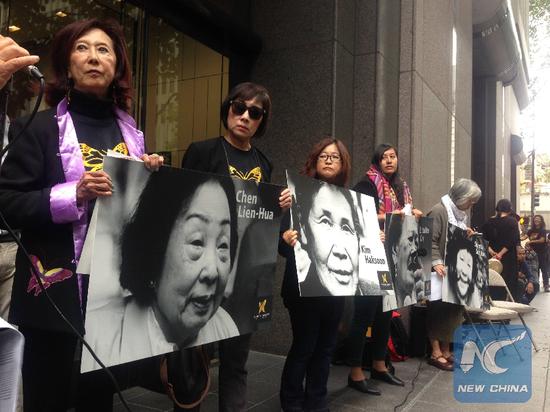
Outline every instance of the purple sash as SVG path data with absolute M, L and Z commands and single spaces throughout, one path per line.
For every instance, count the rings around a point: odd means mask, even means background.
M 72 223 L 73 229 L 74 254 L 75 258 L 73 262 L 76 266 L 79 260 L 86 234 L 87 226 L 87 202 L 78 207 L 76 199 L 76 185 L 85 171 L 83 162 L 83 158 L 73 122 L 69 112 L 66 97 L 57 105 L 57 120 L 59 131 L 59 154 L 61 158 L 66 183 L 61 183 L 53 187 L 50 194 L 50 210 L 54 223 Z M 115 108 L 118 125 L 130 155 L 139 158 L 144 154 L 144 142 L 143 133 L 137 129 L 134 119 L 122 110 Z M 80 300 L 82 303 L 82 280 L 80 274 L 78 274 Z

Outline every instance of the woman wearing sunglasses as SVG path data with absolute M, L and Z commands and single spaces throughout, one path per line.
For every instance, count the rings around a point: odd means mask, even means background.
M 227 132 L 222 136 L 190 144 L 182 161 L 182 168 L 227 175 L 245 180 L 253 180 L 257 182 L 270 182 L 272 169 L 272 164 L 264 154 L 252 144 L 252 139 L 263 135 L 267 127 L 271 110 L 271 99 L 268 91 L 261 85 L 247 82 L 236 85 L 229 93 L 221 105 L 220 116 Z M 220 341 L 219 346 L 219 411 L 243 411 L 246 407 L 246 397 L 247 375 L 246 365 L 250 345 L 251 333 Z M 289 189 L 284 189 L 279 199 L 280 208 L 289 208 L 291 200 Z

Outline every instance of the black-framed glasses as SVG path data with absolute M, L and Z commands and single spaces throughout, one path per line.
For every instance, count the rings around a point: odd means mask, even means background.
M 254 120 L 258 120 L 262 118 L 267 112 L 265 109 L 254 106 L 247 106 L 244 102 L 237 100 L 231 100 L 230 103 L 232 111 L 234 114 L 239 116 L 243 114 L 248 110 L 249 117 Z
M 333 162 L 339 162 L 341 159 L 340 155 L 335 153 L 332 154 L 322 153 L 318 156 L 318 159 L 324 161 L 322 162 L 327 162 L 325 161 L 329 160 Z

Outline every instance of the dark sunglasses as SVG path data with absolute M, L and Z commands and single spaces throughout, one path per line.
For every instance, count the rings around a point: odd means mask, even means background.
M 247 106 L 244 102 L 236 100 L 232 100 L 230 103 L 232 111 L 234 114 L 239 116 L 243 114 L 248 110 L 249 117 L 254 120 L 258 120 L 262 118 L 268 112 L 264 109 L 260 108 L 256 106 Z

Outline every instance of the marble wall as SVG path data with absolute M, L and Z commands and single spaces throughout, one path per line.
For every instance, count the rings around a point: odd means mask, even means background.
M 399 143 L 401 171 L 411 186 L 416 206 L 427 211 L 447 191 L 453 180 L 459 177 L 471 177 L 471 112 L 472 64 L 471 1 L 445 0 L 402 1 L 401 16 L 401 62 L 399 98 Z
M 256 0 L 251 3 L 251 27 L 262 38 L 263 47 L 252 70 L 252 80 L 263 84 L 272 92 L 274 104 L 272 123 L 268 132 L 258 143 L 275 165 L 274 182 L 284 183 L 284 168 L 299 170 L 311 146 L 325 133 L 332 134 L 344 140 L 353 156 L 353 181 L 358 181 L 368 166 L 375 145 L 386 141 L 397 145 L 400 152 L 400 171 L 411 185 L 416 205 L 426 211 L 448 190 L 452 178 L 471 177 L 472 93 L 472 17 L 471 0 L 317 0 L 312 8 L 310 3 L 284 0 Z M 274 319 L 270 331 L 256 333 L 252 344 L 255 349 L 285 354 L 290 340 L 288 315 L 278 297 L 274 303 Z M 275 294 L 279 294 L 284 264 L 281 260 L 278 268 Z

